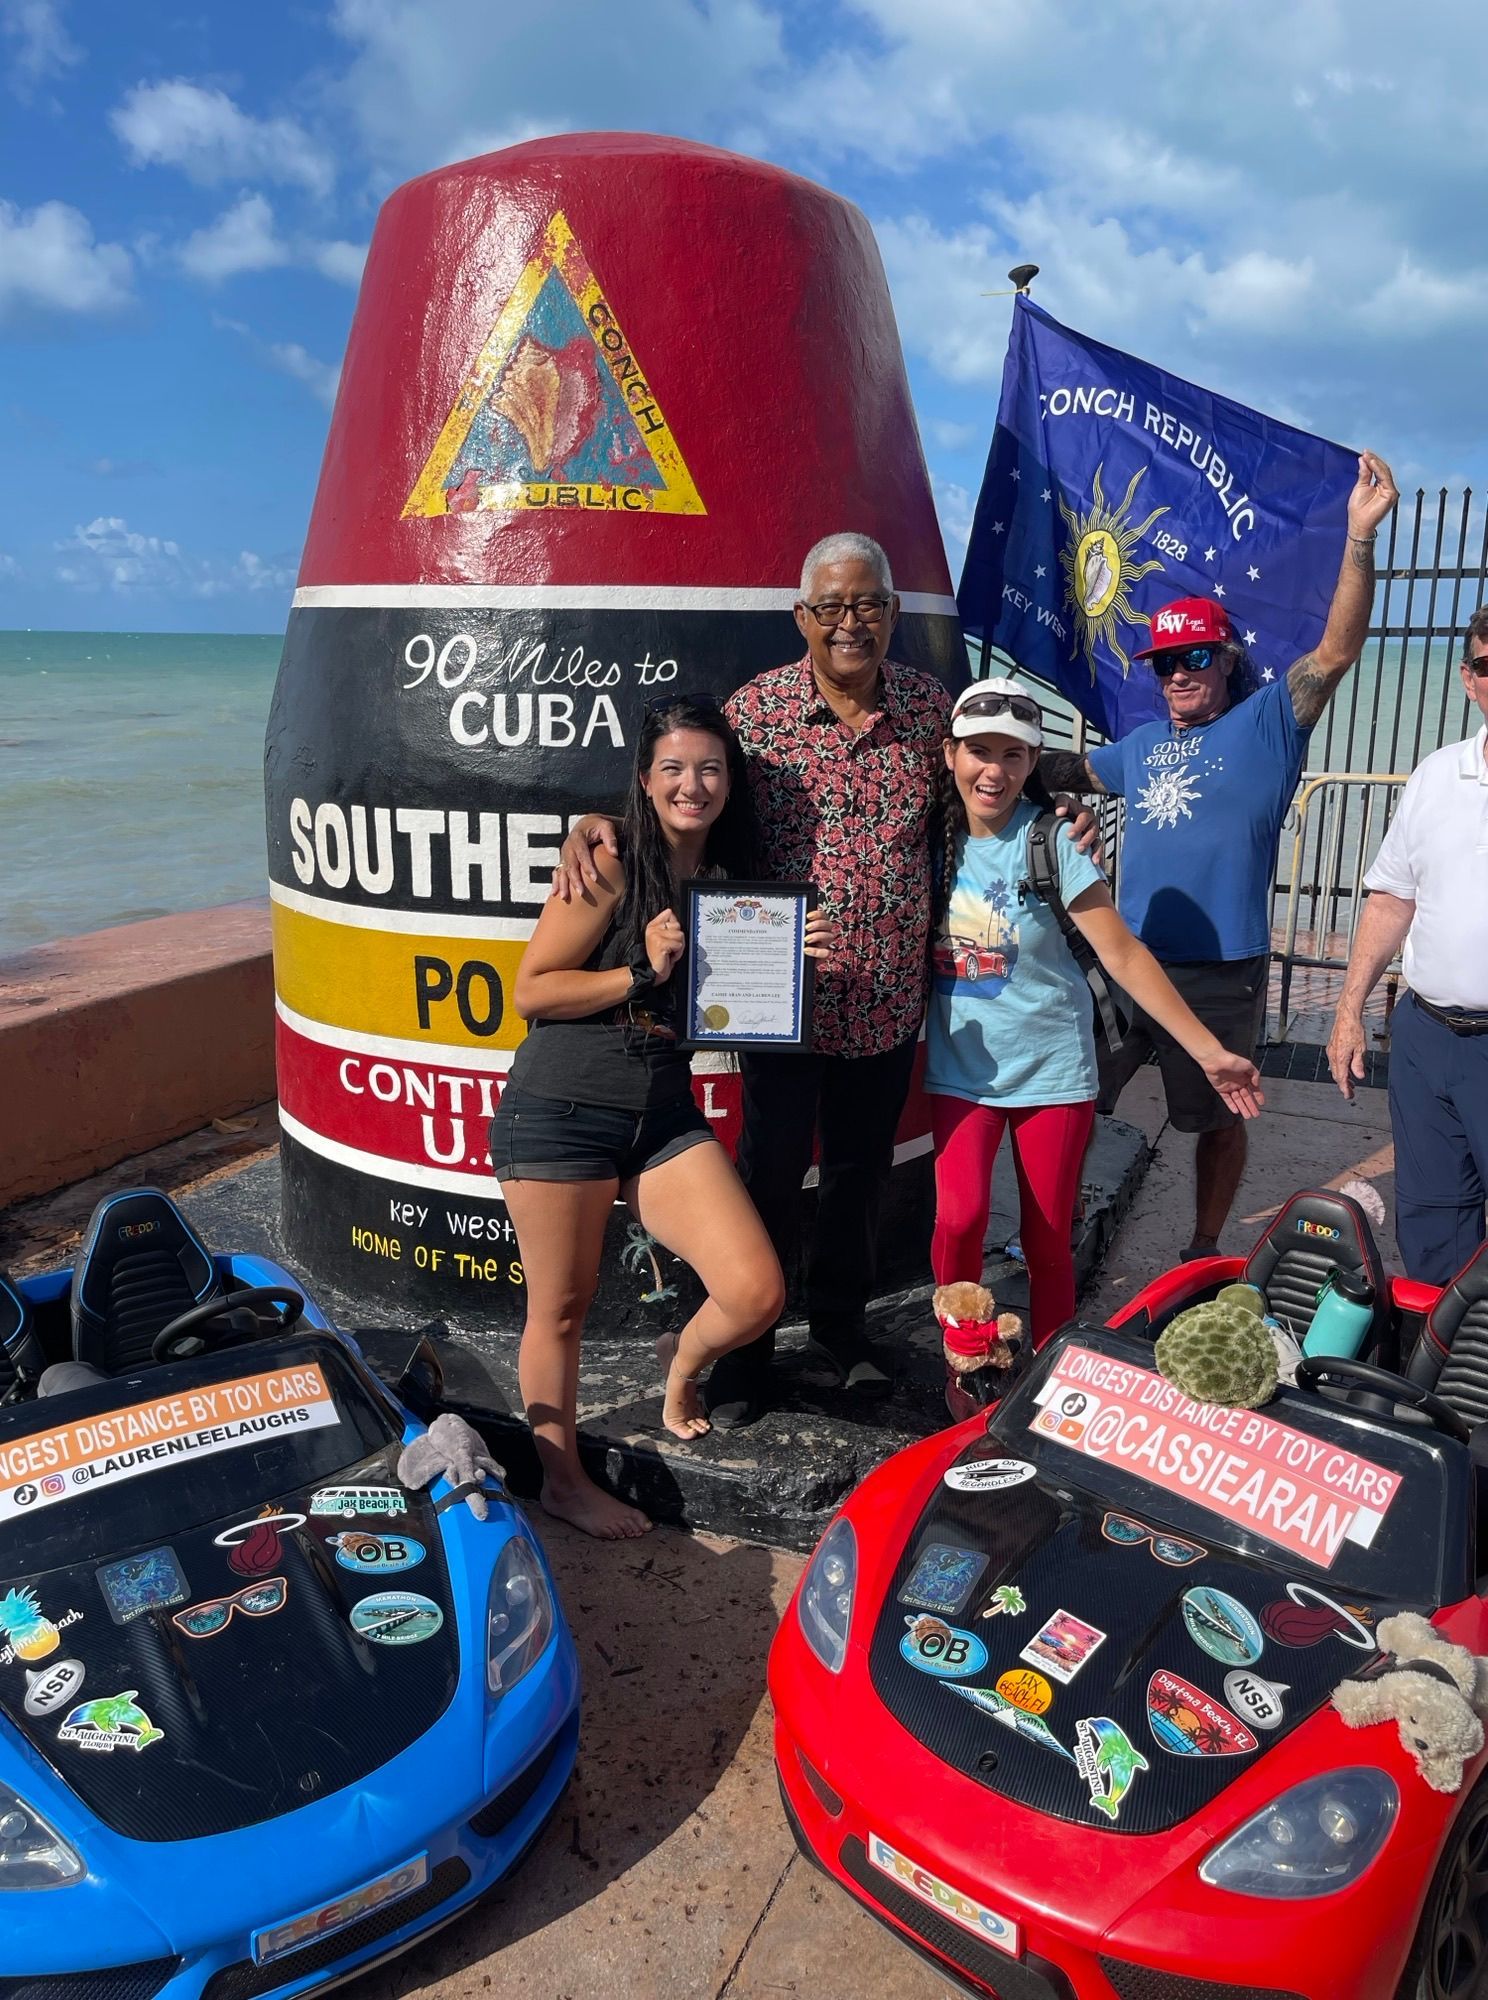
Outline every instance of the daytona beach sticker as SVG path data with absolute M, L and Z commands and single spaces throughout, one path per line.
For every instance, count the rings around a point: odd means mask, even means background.
M 1148 1722 L 1158 1746 L 1174 1754 L 1212 1756 L 1247 1754 L 1258 1748 L 1258 1738 L 1234 1715 L 1185 1678 L 1161 1668 L 1151 1675 L 1147 1693 Z
M 285 1432 L 337 1424 L 340 1419 L 320 1369 L 311 1363 L 145 1401 L 88 1419 L 61 1425 L 0 1445 L 0 1523 L 107 1484 L 153 1472 L 186 1456 L 199 1457 L 273 1438 Z
M 1161 1490 L 1183 1496 L 1236 1525 L 1325 1568 L 1332 1565 L 1344 1540 L 1368 1548 L 1401 1485 L 1401 1476 L 1354 1453 L 1253 1411 L 1195 1403 L 1156 1373 L 1075 1345 L 1064 1348 L 1039 1396 L 1043 1407 L 1033 1426 L 1035 1432 L 1084 1455 L 1107 1462 Z
M 1016 1459 L 995 1458 L 954 1465 L 948 1468 L 943 1476 L 945 1485 L 953 1490 L 975 1493 L 1001 1491 L 1021 1484 L 1036 1477 L 1036 1466 Z

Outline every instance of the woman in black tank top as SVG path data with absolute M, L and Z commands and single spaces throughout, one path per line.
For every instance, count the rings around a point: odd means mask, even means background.
M 780 1266 L 753 1205 L 692 1097 L 689 1060 L 677 1046 L 675 974 L 684 954 L 680 883 L 704 872 L 747 878 L 752 871 L 752 822 L 742 753 L 730 725 L 713 703 L 678 697 L 646 711 L 621 834 L 622 867 L 602 854 L 597 888 L 572 902 L 547 902 L 517 972 L 513 999 L 532 1029 L 517 1053 L 491 1129 L 492 1157 L 521 1250 L 528 1308 L 519 1361 L 520 1386 L 542 1466 L 544 1509 L 607 1539 L 643 1533 L 651 1520 L 594 1484 L 579 1464 L 575 1417 L 580 1333 L 598 1276 L 604 1230 L 618 1191 L 644 1229 L 695 1269 L 709 1296 L 681 1332 L 658 1340 L 658 1358 L 667 1369 L 662 1421 L 677 1437 L 691 1438 L 708 1429 L 696 1384 L 719 1355 L 756 1337 L 777 1318 L 784 1298 Z M 809 948 L 821 957 L 834 927 L 820 918 L 808 932 Z

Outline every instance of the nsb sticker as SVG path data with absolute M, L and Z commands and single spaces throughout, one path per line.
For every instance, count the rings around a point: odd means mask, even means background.
M 378 1535 L 362 1530 L 347 1530 L 329 1538 L 329 1545 L 335 1548 L 338 1565 L 353 1571 L 376 1571 L 387 1573 L 407 1570 L 422 1562 L 426 1554 L 425 1544 L 413 1538 Z
M 368 1596 L 352 1607 L 349 1615 L 352 1628 L 365 1638 L 380 1644 L 397 1645 L 418 1643 L 431 1637 L 440 1630 L 444 1621 L 441 1607 L 428 1597 L 409 1592 L 387 1591 Z
M 1118 1723 L 1107 1717 L 1081 1718 L 1076 1727 L 1075 1762 L 1089 1789 L 1091 1805 L 1114 1823 L 1137 1774 L 1151 1769 L 1148 1762 L 1134 1747 Z
M 1007 1458 L 993 1458 L 952 1465 L 943 1476 L 945 1485 L 953 1490 L 976 1493 L 998 1491 L 1017 1486 L 1036 1477 L 1036 1466 L 1026 1462 Z
M 75 1698 L 86 1676 L 86 1670 L 80 1660 L 65 1658 L 42 1669 L 30 1669 L 27 1673 L 27 1690 L 24 1700 L 24 1708 L 31 1716 L 43 1716 Z
M 1003 1672 L 996 1684 L 996 1692 L 1014 1707 L 1027 1714 L 1040 1715 L 1052 1705 L 1053 1693 L 1047 1678 L 1029 1668 L 1017 1668 Z
M 906 1630 L 900 1641 L 901 1657 L 919 1670 L 941 1677 L 952 1677 L 978 1672 L 986 1665 L 988 1655 L 986 1645 L 974 1634 L 948 1624 L 936 1616 L 924 1613 L 905 1618 Z
M 964 1697 L 998 1722 L 1023 1737 L 1074 1762 L 1072 1754 L 1040 1717 L 1021 1710 L 994 1689 L 969 1687 L 953 1682 L 944 1682 L 945 1691 Z
M 1260 1626 L 1245 1605 L 1229 1594 L 1206 1587 L 1195 1587 L 1183 1594 L 1182 1613 L 1189 1635 L 1198 1647 L 1226 1666 L 1243 1666 L 1255 1663 L 1263 1651 L 1264 1641 Z
M 1241 1712 L 1254 1727 L 1269 1731 L 1276 1729 L 1284 1719 L 1284 1706 L 1281 1698 L 1289 1689 L 1289 1684 L 1274 1682 L 1245 1669 L 1234 1669 L 1225 1675 L 1224 1688 L 1226 1701 L 1235 1709 Z
M 120 1748 L 138 1752 L 163 1739 L 166 1733 L 154 1725 L 148 1715 L 137 1703 L 137 1690 L 128 1690 L 121 1694 L 93 1699 L 77 1705 L 69 1712 L 58 1731 L 58 1741 L 90 1751 L 108 1753 Z
M 947 1544 L 931 1543 L 923 1551 L 898 1595 L 900 1602 L 947 1616 L 959 1613 L 988 1564 L 989 1557 L 984 1553 L 965 1550 Z
M 404 1493 L 395 1488 L 379 1485 L 343 1484 L 320 1489 L 312 1497 L 308 1507 L 311 1515 L 338 1515 L 349 1520 L 359 1515 L 401 1515 L 407 1512 L 407 1501 Z
M 7 1642 L 0 1650 L 0 1666 L 17 1662 L 31 1663 L 46 1658 L 59 1648 L 61 1631 L 79 1621 L 83 1614 L 74 1608 L 50 1617 L 44 1610 L 34 1588 L 13 1588 L 0 1595 L 0 1632 Z
M 1086 1623 L 1065 1610 L 1059 1609 L 1022 1650 L 1019 1656 L 1037 1668 L 1041 1668 L 1062 1683 L 1069 1683 L 1105 1640 L 1105 1632 Z
M 1236 1716 L 1185 1678 L 1161 1668 L 1151 1675 L 1147 1693 L 1148 1723 L 1159 1746 L 1175 1754 L 1213 1756 L 1247 1754 L 1258 1748 L 1258 1739 Z

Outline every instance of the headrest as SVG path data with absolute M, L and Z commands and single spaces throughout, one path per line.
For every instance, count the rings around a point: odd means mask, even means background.
M 1488 1298 L 1488 1241 L 1484 1241 L 1464 1267 L 1444 1287 L 1428 1313 L 1424 1325 L 1425 1334 L 1445 1350 L 1450 1349 L 1455 1333 L 1471 1307 Z
M 148 1358 L 149 1343 L 167 1322 L 220 1290 L 220 1280 L 211 1254 L 176 1205 L 160 1190 L 140 1187 L 104 1197 L 91 1217 L 74 1272 L 71 1299 L 74 1356 L 112 1372 Z
M 1333 1190 L 1302 1190 L 1290 1197 L 1257 1241 L 1248 1258 L 1243 1276 L 1267 1293 L 1270 1307 L 1300 1335 L 1310 1326 L 1318 1288 L 1333 1268 L 1363 1272 L 1369 1279 L 1375 1292 L 1377 1322 L 1388 1313 L 1388 1283 L 1369 1220 L 1361 1205 L 1350 1196 Z M 1272 1297 L 1272 1289 L 1279 1289 L 1284 1296 Z

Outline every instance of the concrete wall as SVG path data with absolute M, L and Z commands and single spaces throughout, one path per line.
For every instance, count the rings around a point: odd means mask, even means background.
M 273 986 L 267 901 L 221 906 L 66 939 L 0 960 L 0 1204 L 53 1189 L 275 1095 Z

